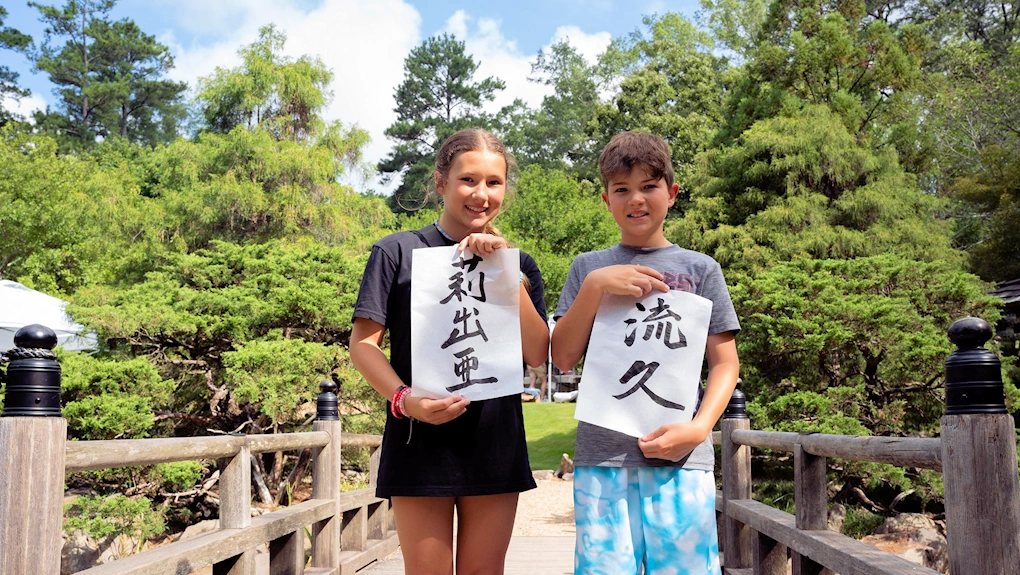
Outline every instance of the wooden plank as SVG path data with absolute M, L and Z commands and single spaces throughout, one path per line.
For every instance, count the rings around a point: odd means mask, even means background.
M 259 434 L 246 436 L 251 452 L 256 453 L 288 451 L 292 451 L 325 446 L 330 442 L 330 435 L 325 432 L 314 431 L 308 432 L 277 434 Z
M 382 439 L 381 435 L 365 434 L 344 434 L 342 441 L 342 447 L 381 447 Z
M 66 468 L 67 472 L 104 469 L 119 467 L 206 459 L 215 460 L 234 456 L 245 443 L 245 438 L 237 436 L 219 436 L 215 437 L 91 441 L 67 442 L 66 452 L 67 462 Z
M 340 494 L 338 498 L 338 503 L 340 510 L 345 512 L 350 511 L 364 507 L 383 500 L 376 497 L 374 488 L 366 488 L 358 490 L 345 492 Z
M 55 417 L 0 417 L 0 574 L 39 573 L 60 573 L 61 533 L 64 487 L 64 468 L 66 420 Z
M 802 434 L 791 432 L 773 432 L 754 430 L 740 430 L 734 432 L 732 440 L 738 444 L 758 448 L 792 452 L 795 444 L 801 444 L 808 453 L 819 456 L 840 458 L 849 460 L 885 463 L 901 466 L 941 470 L 941 441 L 937 438 L 922 438 L 871 436 L 850 436 L 827 434 Z
M 572 536 L 516 536 L 511 539 L 506 558 L 503 575 L 574 575 L 574 548 L 576 537 Z M 398 551 L 384 560 L 368 566 L 358 575 L 406 575 L 402 557 Z
M 751 455 L 749 447 L 738 445 L 732 440 L 732 436 L 739 431 L 749 429 L 749 419 L 731 418 L 722 420 L 721 455 L 722 481 L 723 500 L 742 500 L 751 498 Z M 752 533 L 748 527 L 724 513 L 720 528 L 722 543 L 721 547 L 726 550 L 724 567 L 733 568 L 745 568 L 751 566 L 753 547 Z
M 340 575 L 353 575 L 371 563 L 385 558 L 399 547 L 399 541 L 395 531 L 382 540 L 369 540 L 363 550 L 342 550 L 340 554 Z
M 304 529 L 299 529 L 294 532 L 273 540 L 269 542 L 269 552 L 270 558 L 269 575 L 302 575 L 304 571 L 305 558 L 304 547 Z
M 945 501 L 950 573 L 955 575 L 1020 574 L 1020 497 L 1014 424 L 1010 414 L 968 414 L 964 415 L 947 415 L 940 418 L 943 447 Z
M 827 504 L 826 458 L 806 453 L 803 444 L 796 444 L 794 451 L 796 526 L 802 530 L 827 530 Z M 792 575 L 833 575 L 832 571 L 825 569 L 815 561 L 794 551 L 792 557 Z
M 786 546 L 780 544 L 772 538 L 758 532 L 755 537 L 754 552 L 754 567 L 752 571 L 754 575 L 786 575 L 790 571 Z
M 304 575 L 339 575 L 339 571 L 338 568 L 331 568 L 309 567 L 304 570 Z
M 358 508 L 343 512 L 340 540 L 340 546 L 341 552 L 346 551 L 362 551 L 367 549 L 368 541 L 368 507 L 358 507 Z
M 334 511 L 335 505 L 333 501 L 309 500 L 299 504 L 252 519 L 248 527 L 241 529 L 222 529 L 204 534 L 194 538 L 174 543 L 80 572 L 75 575 L 185 575 L 237 555 L 239 550 L 254 549 L 266 541 L 274 540 L 326 518 Z
M 723 570 L 723 575 L 753 575 L 753 569 L 749 568 L 727 568 Z
M 234 457 L 220 462 L 222 469 L 219 481 L 220 506 L 219 513 L 219 529 L 242 529 L 251 525 L 251 454 L 247 445 L 242 445 Z M 255 575 L 255 559 L 256 553 L 254 549 L 243 549 L 236 555 L 213 565 L 213 575 Z
M 313 498 L 331 501 L 331 512 L 327 518 L 312 525 L 312 567 L 333 569 L 339 574 L 340 533 L 342 514 L 339 504 L 341 478 L 340 474 L 341 454 L 341 421 L 316 420 L 313 425 L 313 430 L 328 433 L 331 440 L 326 446 L 313 451 Z
M 727 501 L 727 513 L 755 530 L 826 567 L 844 575 L 939 575 L 936 571 L 918 565 L 841 534 L 830 531 L 801 531 L 796 528 L 794 516 L 753 500 L 741 501 Z

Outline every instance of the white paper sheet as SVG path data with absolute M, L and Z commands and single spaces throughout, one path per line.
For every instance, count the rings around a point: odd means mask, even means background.
M 712 307 L 711 301 L 691 293 L 673 290 L 667 293 L 655 291 L 641 298 L 607 295 L 603 297 L 595 319 L 585 359 L 575 414 L 576 419 L 639 438 L 668 423 L 691 421 L 696 405 Z
M 499 249 L 489 256 L 473 256 L 470 251 L 460 254 L 452 247 L 417 249 L 413 251 L 411 300 L 412 356 L 412 396 L 438 398 L 460 395 L 472 401 L 521 394 L 523 371 L 519 310 L 520 270 L 518 249 Z

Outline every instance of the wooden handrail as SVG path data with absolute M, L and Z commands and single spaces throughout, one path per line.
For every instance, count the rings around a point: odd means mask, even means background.
M 942 471 L 942 447 L 940 438 L 923 438 L 876 436 L 852 436 L 829 434 L 804 434 L 792 432 L 775 432 L 755 430 L 736 430 L 731 437 L 734 443 L 751 447 L 793 452 L 798 444 L 809 454 L 818 456 L 879 463 L 936 470 Z

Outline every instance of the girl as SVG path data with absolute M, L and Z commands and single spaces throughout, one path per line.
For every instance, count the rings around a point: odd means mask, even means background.
M 519 492 L 536 487 L 528 462 L 519 394 L 490 400 L 471 402 L 459 396 L 436 400 L 407 395 L 402 386 L 411 386 L 410 330 L 411 252 L 416 248 L 458 245 L 482 256 L 509 246 L 491 224 L 506 198 L 514 164 L 503 143 L 487 131 L 475 129 L 459 131 L 445 140 L 437 155 L 434 177 L 435 190 L 444 202 L 441 218 L 418 231 L 393 233 L 375 244 L 366 267 L 354 313 L 351 354 L 354 365 L 374 389 L 390 400 L 383 439 L 376 496 L 390 498 L 407 574 L 453 574 L 453 522 L 456 509 L 458 527 L 456 573 L 501 573 L 513 526 Z M 530 365 L 545 364 L 549 341 L 541 275 L 532 257 L 521 251 L 520 322 L 524 360 Z M 380 348 L 385 330 L 390 330 L 391 356 L 388 361 Z

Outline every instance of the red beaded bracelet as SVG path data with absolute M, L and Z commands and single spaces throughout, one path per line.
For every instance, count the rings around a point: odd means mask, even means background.
M 410 393 L 411 388 L 405 385 L 400 385 L 395 391 L 391 399 L 391 412 L 394 417 L 398 419 L 409 417 L 404 407 L 404 400 L 406 395 Z

